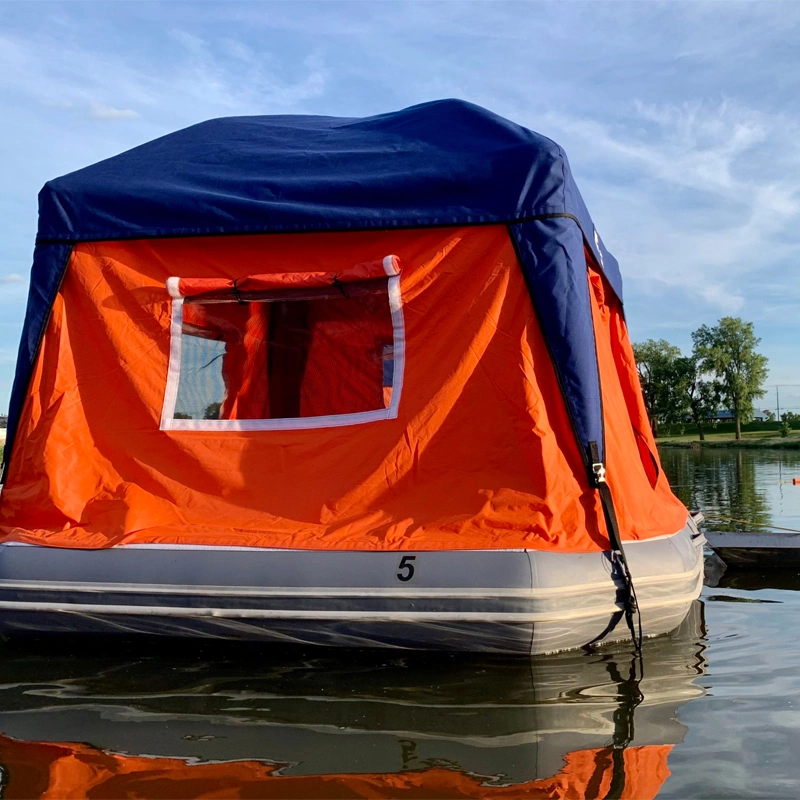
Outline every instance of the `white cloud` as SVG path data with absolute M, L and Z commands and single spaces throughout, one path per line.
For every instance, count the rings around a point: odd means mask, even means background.
M 546 116 L 556 139 L 572 143 L 574 152 L 580 153 L 580 170 L 592 173 L 588 181 L 580 181 L 587 196 L 603 196 L 602 205 L 588 202 L 605 237 L 619 257 L 628 283 L 645 295 L 655 296 L 667 288 L 680 289 L 691 300 L 702 299 L 709 307 L 723 313 L 739 313 L 747 302 L 746 287 L 760 270 L 791 259 L 800 245 L 800 124 L 797 119 L 759 112 L 740 103 L 724 101 L 715 103 L 659 104 L 635 103 L 613 123 L 555 113 Z
M 553 138 L 567 149 L 580 188 L 604 238 L 622 264 L 629 318 L 642 321 L 634 336 L 648 337 L 665 325 L 688 330 L 725 312 L 740 313 L 769 331 L 769 320 L 787 327 L 773 341 L 796 339 L 796 261 L 800 246 L 800 117 L 795 99 L 800 72 L 800 3 L 727 3 L 721 15 L 719 3 L 549 3 L 399 2 L 391 3 L 98 3 L 89 16 L 67 3 L 43 18 L 34 4 L 11 4 L 0 33 L 0 97 L 10 125 L 1 137 L 6 204 L 3 264 L 23 273 L 34 229 L 35 193 L 43 181 L 204 118 L 232 114 L 314 113 L 362 116 L 445 96 L 462 96 Z M 21 308 L 21 288 L 3 287 L 9 309 Z M 120 118 L 125 124 L 97 124 L 99 118 Z
M 785 130 L 788 121 L 769 117 L 738 104 L 727 102 L 712 104 L 697 102 L 679 106 L 636 103 L 628 117 L 621 117 L 615 126 L 585 118 L 576 118 L 550 112 L 546 118 L 552 125 L 581 140 L 581 149 L 638 169 L 644 176 L 689 189 L 726 196 L 747 188 L 747 184 L 734 176 L 733 171 L 738 161 L 757 145 L 764 143 L 779 129 Z
M 90 105 L 90 117 L 94 119 L 103 120 L 135 119 L 140 116 L 136 111 L 129 109 L 119 109 L 112 106 L 95 102 Z
M 162 48 L 162 58 L 157 60 L 140 58 L 135 54 L 126 56 L 87 46 L 79 39 L 56 41 L 44 34 L 30 35 L 21 33 L 0 35 L 0 89 L 31 98 L 50 108 L 65 110 L 86 109 L 91 119 L 102 120 L 134 119 L 153 110 L 159 117 L 157 125 L 170 118 L 169 127 L 195 122 L 214 115 L 272 113 L 285 110 L 298 110 L 297 105 L 324 94 L 329 76 L 320 52 L 313 50 L 288 65 L 267 51 L 256 50 L 232 37 L 210 41 L 186 31 L 172 30 L 167 39 L 171 46 Z M 106 104 L 102 98 L 115 98 L 115 105 Z
M 4 276 L 0 276 L 0 284 L 7 284 L 24 283 L 25 279 L 21 274 L 12 273 Z

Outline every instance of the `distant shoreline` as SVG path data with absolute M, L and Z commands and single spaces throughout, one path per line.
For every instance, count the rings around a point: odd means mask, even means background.
M 671 440 L 657 441 L 658 448 L 675 449 L 777 449 L 800 450 L 800 437 L 792 437 L 790 438 L 761 438 L 737 440 L 733 439 L 704 441 L 696 440 L 683 441 L 677 440 Z

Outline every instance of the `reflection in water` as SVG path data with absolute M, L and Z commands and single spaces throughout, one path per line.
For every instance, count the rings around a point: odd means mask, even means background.
M 71 647 L 5 647 L 0 706 L 0 760 L 4 773 L 3 797 L 297 797 L 654 798 L 669 774 L 668 755 L 686 733 L 676 714 L 678 707 L 704 692 L 693 681 L 704 672 L 702 606 L 698 601 L 683 626 L 672 635 L 646 643 L 642 681 L 632 680 L 632 655 L 622 648 L 528 660 L 505 657 L 350 652 L 286 651 L 220 645 L 142 652 L 143 644 L 129 644 L 102 657 Z
M 677 496 L 690 508 L 719 514 L 757 524 L 749 527 L 738 522 L 727 522 L 709 517 L 706 522 L 707 528 L 715 530 L 762 530 L 773 525 L 798 525 L 800 521 L 800 487 L 791 487 L 791 477 L 800 475 L 800 452 L 787 450 L 729 449 L 704 449 L 698 450 L 663 448 L 659 453 L 664 469 Z
M 765 590 L 781 590 L 796 591 L 800 590 L 800 573 L 795 569 L 777 569 L 766 572 L 762 570 L 739 569 L 737 570 L 726 570 L 714 586 L 721 588 L 736 589 L 754 591 Z

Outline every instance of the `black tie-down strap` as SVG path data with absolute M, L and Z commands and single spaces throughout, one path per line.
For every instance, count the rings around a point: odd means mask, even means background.
M 640 686 L 643 675 L 643 667 L 640 654 L 633 654 L 628 678 L 623 677 L 614 658 L 605 663 L 612 681 L 618 687 L 618 705 L 613 714 L 614 733 L 611 739 L 606 746 L 595 754 L 595 768 L 586 788 L 585 798 L 599 798 L 603 779 L 610 772 L 609 788 L 602 800 L 619 800 L 625 793 L 627 779 L 624 752 L 634 741 L 634 712 L 644 699 Z M 640 671 L 637 675 L 637 666 Z
M 605 467 L 599 459 L 599 450 L 596 442 L 589 442 L 589 449 L 592 465 L 592 471 L 595 487 L 598 491 L 602 505 L 611 548 L 612 563 L 616 566 L 623 580 L 624 588 L 624 615 L 632 636 L 633 643 L 637 653 L 641 652 L 643 634 L 642 629 L 641 615 L 632 578 L 623 547 L 612 496 L 605 477 Z

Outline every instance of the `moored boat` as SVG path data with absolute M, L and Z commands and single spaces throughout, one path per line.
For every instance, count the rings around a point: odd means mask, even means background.
M 780 531 L 745 532 L 735 531 L 709 531 L 704 533 L 710 547 L 729 567 L 742 568 L 756 568 L 786 570 L 796 570 L 800 565 L 800 532 Z
M 598 234 L 571 176 L 564 151 L 549 140 L 468 103 L 443 101 L 363 120 L 310 117 L 248 117 L 205 122 L 48 183 L 43 190 L 29 302 L 12 396 L 0 502 L 0 630 L 6 633 L 81 631 L 252 638 L 327 644 L 485 650 L 541 653 L 664 633 L 679 626 L 702 585 L 702 537 L 662 473 L 643 402 L 624 318 L 619 267 Z

